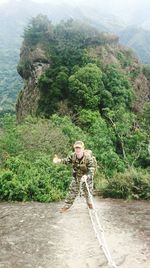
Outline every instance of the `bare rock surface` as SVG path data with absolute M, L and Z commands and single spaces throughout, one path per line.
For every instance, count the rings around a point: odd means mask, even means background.
M 61 214 L 59 210 L 63 203 L 51 203 L 47 204 L 34 202 L 26 203 L 8 203 L 4 202 L 0 203 L 0 268 L 89 268 L 108 267 L 107 261 L 98 243 L 93 229 L 85 202 L 82 198 L 77 198 L 74 204 L 68 212 Z M 150 209 L 149 202 L 139 201 L 128 201 L 105 199 L 100 199 L 95 196 L 94 201 L 99 218 L 103 228 L 108 247 L 113 259 L 118 267 L 125 268 L 150 268 Z

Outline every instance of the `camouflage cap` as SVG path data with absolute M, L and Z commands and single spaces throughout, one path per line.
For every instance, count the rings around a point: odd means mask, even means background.
M 79 147 L 80 148 L 84 148 L 84 143 L 81 141 L 77 141 L 75 142 L 73 147 L 75 148 Z

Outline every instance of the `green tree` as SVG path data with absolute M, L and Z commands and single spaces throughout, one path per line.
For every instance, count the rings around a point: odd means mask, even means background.
M 101 109 L 109 107 L 110 109 L 114 109 L 119 107 L 120 106 L 129 109 L 132 107 L 133 96 L 134 96 L 132 87 L 129 81 L 125 75 L 119 70 L 117 66 L 113 65 L 107 65 L 104 70 L 102 79 L 104 84 L 105 89 L 102 93 L 101 101 L 100 106 Z
M 24 36 L 24 41 L 26 45 L 31 46 L 31 47 L 36 45 L 39 43 L 43 43 L 48 42 L 51 38 L 52 40 L 53 32 L 53 27 L 51 23 L 45 15 L 40 14 L 33 18 L 31 19 L 27 27 L 25 28 L 23 38 Z
M 40 77 L 39 82 L 39 86 L 41 93 L 41 97 L 39 103 L 39 108 L 37 113 L 39 114 L 43 114 L 47 117 L 52 114 L 56 112 L 58 110 L 58 106 L 59 102 L 68 98 L 68 70 L 65 66 L 61 66 L 56 68 L 50 69 Z
M 122 155 L 122 156 L 127 167 L 137 166 L 138 160 L 139 162 L 141 158 L 146 160 L 148 153 L 146 153 L 146 149 L 147 137 L 146 133 L 142 131 L 142 129 L 136 127 L 136 126 L 138 122 L 136 115 L 132 113 L 127 111 L 122 107 L 114 111 L 105 110 L 105 114 L 106 118 L 110 124 L 114 133 L 116 137 L 116 142 L 115 140 L 117 154 Z
M 71 103 L 75 105 L 77 110 L 83 108 L 85 108 L 93 110 L 98 110 L 99 105 L 100 101 L 101 91 L 103 87 L 102 80 L 101 81 L 102 75 L 102 73 L 100 69 L 94 64 L 87 64 L 87 65 L 83 67 L 78 69 L 74 74 L 70 76 L 69 80 L 69 84 L 70 96 Z
M 80 114 L 79 119 L 80 124 L 85 132 L 88 133 L 86 142 L 88 145 L 92 150 L 96 156 L 97 159 L 100 164 L 103 168 L 102 169 L 107 175 L 112 176 L 114 172 L 119 171 L 124 171 L 125 167 L 125 166 L 123 161 L 116 152 L 115 143 L 113 142 L 117 139 L 116 138 L 111 128 L 107 126 L 107 124 L 104 118 L 103 119 L 99 113 L 100 112 L 95 112 L 88 110 L 82 110 Z

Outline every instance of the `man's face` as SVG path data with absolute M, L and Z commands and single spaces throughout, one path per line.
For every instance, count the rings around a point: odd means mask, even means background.
M 84 148 L 78 147 L 73 148 L 75 149 L 75 152 L 77 156 L 77 158 L 81 158 L 83 156 Z

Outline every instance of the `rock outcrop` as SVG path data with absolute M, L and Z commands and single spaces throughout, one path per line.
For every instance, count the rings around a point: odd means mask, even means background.
M 38 86 L 38 80 L 43 73 L 50 67 L 50 63 L 46 57 L 46 53 L 42 48 L 38 47 L 37 47 L 33 50 L 23 45 L 20 55 L 20 61 L 18 65 L 17 70 L 21 77 L 23 78 L 24 82 L 24 87 L 20 92 L 17 100 L 16 107 L 17 121 L 20 122 L 29 114 L 33 115 L 37 115 L 36 114 L 40 97 L 40 92 Z

